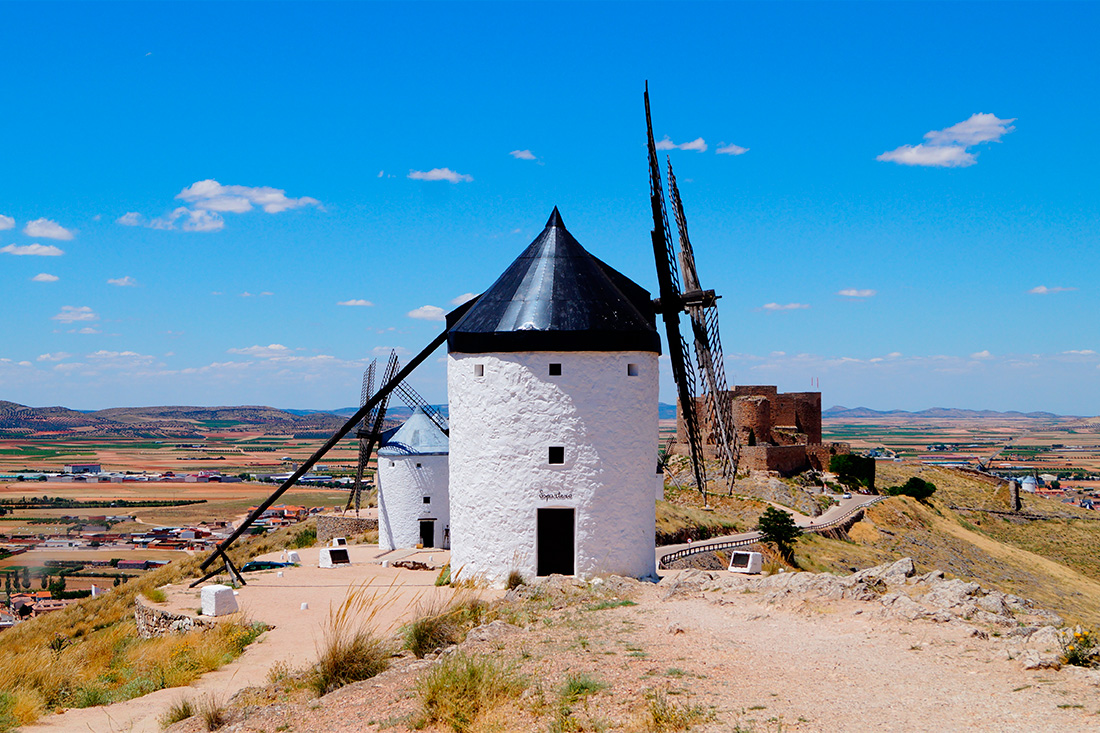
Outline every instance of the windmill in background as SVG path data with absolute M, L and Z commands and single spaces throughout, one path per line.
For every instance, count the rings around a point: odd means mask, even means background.
M 359 452 L 355 478 L 344 512 L 349 511 L 354 504 L 355 515 L 359 515 L 365 474 L 372 455 L 386 437 L 383 428 L 390 398 L 395 392 L 410 410 L 421 409 L 440 429 L 445 434 L 449 434 L 447 422 L 438 409 L 430 405 L 406 382 L 400 380 L 394 388 L 386 391 L 377 398 L 355 432 L 359 442 Z M 374 388 L 377 360 L 373 360 L 364 372 L 360 403 L 360 410 L 376 395 Z M 380 384 L 388 385 L 393 381 L 400 367 L 397 352 L 392 350 Z
M 710 443 L 718 460 L 724 484 L 732 495 L 738 460 L 736 435 L 732 412 L 732 398 L 728 390 L 718 326 L 717 296 L 713 290 L 702 290 L 677 183 L 669 160 L 668 179 L 671 205 L 679 236 L 679 254 L 674 248 L 666 209 L 660 168 L 653 133 L 647 84 L 645 94 L 645 101 L 650 177 L 651 205 L 654 223 L 651 234 L 660 296 L 654 305 L 664 321 L 669 354 L 677 390 L 679 416 L 686 428 L 688 447 L 695 481 L 706 502 L 706 448 Z M 679 316 L 685 310 L 689 318 L 696 360 L 692 365 L 687 340 L 681 332 Z M 700 388 L 703 394 L 702 400 L 697 398 Z

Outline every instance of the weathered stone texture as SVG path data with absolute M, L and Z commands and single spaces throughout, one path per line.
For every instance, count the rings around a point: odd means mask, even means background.
M 352 516 L 328 515 L 317 515 L 317 540 L 322 543 L 327 542 L 335 537 L 351 537 L 378 529 L 378 518 L 359 518 Z

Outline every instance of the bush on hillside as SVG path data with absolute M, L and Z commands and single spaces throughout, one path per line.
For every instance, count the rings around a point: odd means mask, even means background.
M 923 502 L 930 498 L 936 490 L 935 484 L 916 477 L 911 477 L 904 485 L 886 488 L 885 493 L 892 496 L 902 495 L 909 496 Z
M 842 454 L 831 457 L 829 465 L 829 471 L 837 475 L 839 481 L 848 487 L 857 489 L 861 487 L 873 492 L 875 488 L 875 462 L 874 458 L 859 456 L 851 454 Z

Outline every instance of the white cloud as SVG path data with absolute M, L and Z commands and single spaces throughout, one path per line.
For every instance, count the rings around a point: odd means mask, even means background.
M 1017 118 L 1005 119 L 999 119 L 995 115 L 987 113 L 976 113 L 966 120 L 939 131 L 931 131 L 925 134 L 924 138 L 932 145 L 938 146 L 952 144 L 960 144 L 967 147 L 986 142 L 999 141 L 1001 137 L 1015 130 L 1011 123 Z
M 409 356 L 411 353 L 408 349 L 399 346 L 395 347 L 389 346 L 377 346 L 372 349 L 372 355 L 378 357 L 388 357 L 392 350 L 400 357 Z
M 63 250 L 53 245 L 43 245 L 36 243 L 35 244 L 21 245 L 10 244 L 0 249 L 0 252 L 6 253 L 18 256 L 59 256 L 63 255 Z
M 0 230 L 5 230 L 14 228 L 15 224 L 15 219 L 12 217 L 4 215 L 0 215 Z
M 108 279 L 107 282 L 113 285 L 123 287 L 133 287 L 137 285 L 137 281 L 128 275 L 120 278 Z
M 289 198 L 283 190 L 267 186 L 253 187 L 237 185 L 223 185 L 211 178 L 195 183 L 183 189 L 175 198 L 189 203 L 197 209 L 205 211 L 242 213 L 251 210 L 254 205 L 261 207 L 265 212 L 275 214 L 286 210 L 308 206 L 320 206 L 320 201 L 311 197 Z
M 33 237 L 40 237 L 61 240 L 69 240 L 73 239 L 73 235 L 72 231 L 66 229 L 54 221 L 44 218 L 40 218 L 29 222 L 22 231 L 27 235 Z
M 722 154 L 739 156 L 749 151 L 750 149 L 733 144 L 726 145 L 721 143 L 717 149 L 716 147 L 716 154 Z
M 981 350 L 983 351 L 976 352 L 970 355 L 972 359 L 984 360 L 992 358 L 993 356 L 990 351 L 986 350 Z
M 384 170 L 380 170 L 377 175 L 378 178 L 383 178 L 384 176 Z
M 204 210 L 192 210 L 185 207 L 178 207 L 167 215 L 153 220 L 147 225 L 151 228 L 165 230 L 172 230 L 177 228 L 177 221 L 182 220 L 180 227 L 184 231 L 203 232 L 216 231 L 224 228 L 224 221 L 219 214 Z
M 98 320 L 99 316 L 88 306 L 62 306 L 61 311 L 56 315 L 51 319 L 64 323 L 69 323 Z
M 445 321 L 446 312 L 443 308 L 432 305 L 424 305 L 407 313 L 408 317 L 416 319 L 435 321 Z
M 866 298 L 876 296 L 877 291 L 870 289 L 860 289 L 848 288 L 840 290 L 837 294 L 841 296 L 853 298 Z
M 530 150 L 526 149 L 522 150 L 514 150 L 509 153 L 512 157 L 522 160 L 536 160 L 537 158 Z
M 1063 292 L 1068 292 L 1078 290 L 1074 287 L 1056 287 L 1038 286 L 1027 291 L 1031 294 L 1039 294 L 1041 295 L 1058 293 Z
M 51 274 L 45 273 L 40 273 L 31 278 L 32 281 L 37 282 L 55 282 L 59 280 L 59 277 Z
M 926 146 L 921 143 L 915 146 L 903 145 L 892 151 L 885 152 L 876 157 L 877 161 L 892 162 L 904 165 L 934 167 L 966 167 L 976 163 L 976 157 L 961 146 Z
M 810 307 L 808 304 L 796 303 L 781 304 L 772 302 L 774 303 L 768 303 L 762 306 L 762 309 L 768 311 L 779 311 L 803 309 L 807 309 Z
M 976 113 L 966 120 L 941 130 L 934 130 L 923 135 L 928 144 L 904 145 L 877 156 L 876 160 L 914 166 L 939 167 L 967 167 L 976 163 L 976 156 L 967 149 L 985 142 L 999 142 L 1000 138 L 1016 129 L 1010 124 L 1017 118 L 1001 119 L 990 113 Z
M 1063 354 L 1076 355 L 1095 355 L 1097 352 L 1091 349 L 1085 349 L 1081 350 L 1069 350 L 1062 352 Z
M 468 182 L 473 182 L 472 176 L 458 173 L 447 168 L 436 168 L 428 171 L 410 170 L 408 178 L 415 180 L 434 181 L 447 181 L 451 183 Z
M 375 305 L 370 301 L 362 299 L 352 299 L 350 300 L 342 301 L 337 304 L 343 306 L 356 306 L 369 307 Z
M 73 329 L 68 332 L 73 333 L 84 335 L 99 334 L 100 332 L 99 330 L 93 327 L 83 327 L 79 329 Z
M 267 346 L 256 345 L 244 348 L 232 348 L 227 350 L 227 353 L 251 356 L 259 358 L 269 358 L 290 356 L 294 350 L 280 344 L 271 344 Z
M 144 222 L 144 218 L 139 212 L 128 212 L 117 219 L 116 223 L 126 226 L 141 226 Z
M 478 296 L 478 293 L 471 293 L 467 292 L 454 298 L 450 301 L 450 304 L 456 306 L 461 305 Z
M 58 352 L 54 353 L 49 353 L 43 354 L 37 357 L 37 361 L 42 362 L 55 362 L 70 358 L 72 354 L 65 352 Z
M 656 142 L 655 146 L 657 150 L 667 150 L 678 149 L 688 151 L 706 152 L 707 145 L 702 137 L 686 143 L 675 144 L 667 135 L 660 141 Z
M 118 351 L 101 350 L 88 354 L 86 358 L 93 361 L 96 367 L 121 368 L 131 368 L 150 365 L 157 360 L 154 356 L 141 354 L 133 351 Z

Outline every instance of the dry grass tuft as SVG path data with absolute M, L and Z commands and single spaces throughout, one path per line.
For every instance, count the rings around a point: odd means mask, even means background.
M 653 733 L 669 733 L 676 731 L 688 730 L 691 726 L 705 721 L 713 717 L 713 713 L 698 705 L 690 705 L 669 700 L 664 692 L 658 691 L 651 696 L 640 721 L 642 730 Z
M 469 630 L 485 621 L 488 611 L 488 604 L 476 598 L 463 594 L 457 594 L 448 601 L 438 599 L 418 606 L 416 618 L 403 626 L 401 630 L 405 648 L 413 652 L 416 657 L 422 658 L 427 654 L 440 648 L 461 642 Z
M 478 657 L 457 653 L 447 657 L 417 683 L 422 705 L 422 718 L 414 723 L 425 725 L 436 723 L 448 726 L 457 733 L 468 731 L 482 716 L 519 696 L 526 687 L 526 683 L 512 668 L 496 657 L 482 656 Z
M 350 588 L 339 606 L 330 609 L 318 651 L 318 659 L 313 668 L 311 685 L 319 697 L 346 684 L 370 678 L 385 670 L 389 666 L 390 649 L 387 642 L 375 635 L 371 625 L 374 619 L 393 599 L 393 595 L 386 599 L 383 592 L 369 590 L 367 582 Z
M 43 714 L 62 708 L 99 705 L 129 699 L 164 688 L 190 684 L 195 678 L 236 658 L 265 628 L 242 620 L 225 622 L 208 631 L 199 630 L 152 639 L 139 639 L 133 617 L 135 600 L 139 594 L 157 601 L 156 592 L 163 585 L 196 576 L 201 558 L 183 558 L 94 598 L 88 598 L 53 613 L 24 622 L 5 632 L 0 647 L 0 690 L 6 694 L 0 700 L 0 732 L 32 723 Z M 264 551 L 284 546 L 291 532 L 285 530 L 243 542 L 231 552 L 238 563 Z
M 172 704 L 157 720 L 164 729 L 176 723 L 189 718 L 195 714 L 195 709 L 190 699 L 185 697 L 182 697 Z
M 206 731 L 214 731 L 228 723 L 229 718 L 227 709 L 219 696 L 212 694 L 207 694 L 202 697 L 197 704 L 195 712 L 200 716 Z

